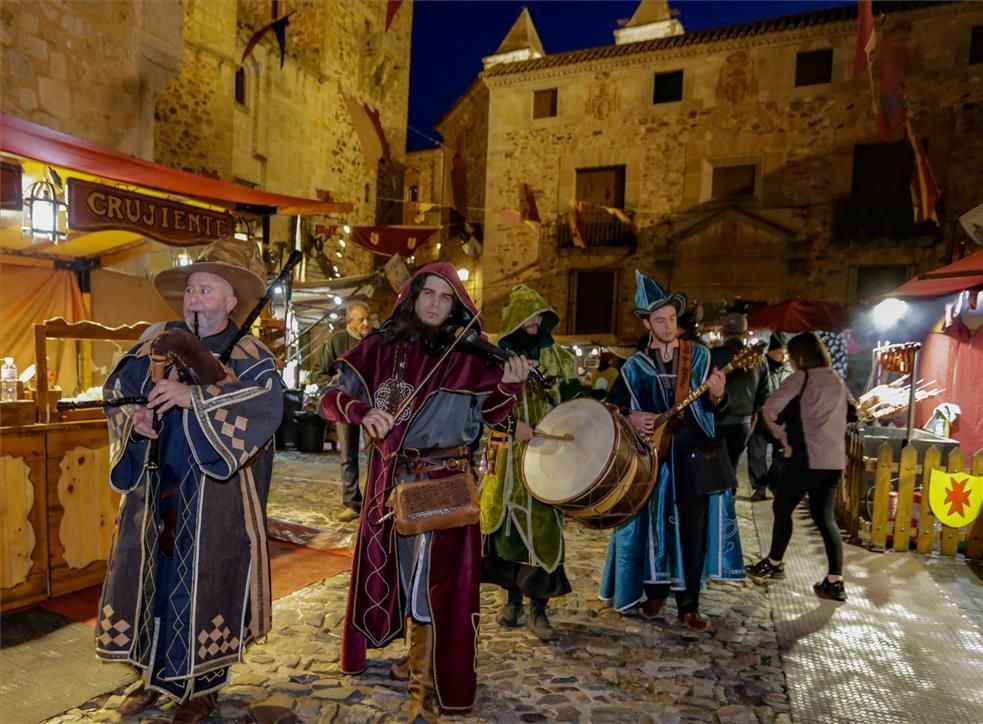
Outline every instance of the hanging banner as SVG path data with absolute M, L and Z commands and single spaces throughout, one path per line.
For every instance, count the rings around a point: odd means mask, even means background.
M 22 206 L 22 170 L 20 165 L 6 162 L 0 162 L 0 208 L 7 210 L 20 210 Z
M 412 255 L 417 250 L 427 243 L 440 227 L 402 226 L 365 226 L 363 227 L 353 227 L 350 240 L 362 247 L 380 255 L 389 256 L 397 253 L 404 257 Z
M 235 219 L 230 213 L 214 211 L 190 205 L 119 189 L 78 179 L 69 179 L 67 183 L 68 227 L 74 231 L 120 230 L 135 232 L 173 246 L 188 246 L 201 244 L 209 240 L 233 235 L 235 228 Z
M 979 514 L 983 500 L 983 476 L 970 475 L 964 472 L 948 472 L 933 468 L 931 475 L 929 496 L 931 509 L 936 518 L 945 525 L 954 528 L 960 528 L 974 521 Z

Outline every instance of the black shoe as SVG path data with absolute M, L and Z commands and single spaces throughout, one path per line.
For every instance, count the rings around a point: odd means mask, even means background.
M 767 556 L 756 563 L 745 567 L 746 575 L 752 580 L 757 583 L 763 583 L 766 579 L 778 580 L 785 580 L 784 562 L 777 565 L 772 564 Z
M 532 599 L 530 605 L 527 626 L 539 639 L 545 642 L 554 641 L 556 638 L 556 631 L 552 626 L 546 614 L 546 600 L 542 600 Z
M 758 502 L 766 500 L 768 498 L 766 489 L 763 488 L 759 489 L 755 489 L 750 497 L 750 502 Z
M 824 599 L 839 601 L 846 601 L 848 596 L 846 595 L 843 581 L 830 582 L 827 577 L 814 584 L 813 588 L 817 596 Z
M 520 619 L 523 613 L 522 594 L 519 592 L 511 592 L 510 590 L 507 601 L 501 610 L 499 615 L 497 621 L 502 627 L 515 628 L 520 626 Z

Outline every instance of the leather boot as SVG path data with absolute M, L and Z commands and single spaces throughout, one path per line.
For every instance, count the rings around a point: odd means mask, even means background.
M 410 663 L 409 654 L 396 660 L 390 667 L 389 675 L 391 679 L 401 681 L 408 681 L 410 674 Z
M 142 682 L 138 688 L 127 694 L 121 704 L 117 707 L 116 711 L 124 716 L 137 714 L 142 712 L 154 705 L 160 696 L 160 692 L 153 690 L 147 689 Z
M 519 621 L 523 612 L 523 600 L 522 593 L 517 590 L 508 590 L 508 598 L 499 615 L 497 621 L 502 627 L 514 628 L 520 626 Z
M 216 691 L 215 692 L 192 698 L 180 704 L 174 713 L 172 720 L 173 724 L 197 724 L 208 718 L 214 710 L 218 695 Z
M 436 694 L 433 673 L 433 638 L 432 625 L 419 623 L 412 621 L 410 625 L 409 680 L 410 705 L 407 720 L 414 724 L 422 722 L 429 724 L 438 722 L 439 704 Z
M 556 639 L 556 633 L 549 620 L 546 613 L 546 606 L 549 599 L 530 599 L 529 615 L 527 622 L 527 626 L 540 640 L 548 642 Z

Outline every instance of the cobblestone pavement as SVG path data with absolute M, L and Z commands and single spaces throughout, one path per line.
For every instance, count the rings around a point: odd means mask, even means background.
M 714 619 L 717 629 L 713 635 L 694 635 L 677 626 L 671 603 L 655 623 L 615 613 L 596 598 L 608 535 L 572 524 L 567 527 L 567 569 L 574 592 L 551 603 L 550 615 L 561 636 L 552 644 L 543 644 L 524 628 L 505 630 L 494 621 L 505 596 L 498 589 L 483 585 L 477 699 L 471 715 L 443 718 L 460 722 L 534 722 L 538 721 L 637 722 L 707 721 L 728 724 L 789 721 L 789 702 L 766 590 L 749 584 L 711 584 L 703 598 L 702 611 Z M 370 652 L 368 670 L 358 678 L 339 673 L 340 633 L 348 580 L 347 572 L 315 584 L 275 601 L 272 631 L 265 643 L 251 647 L 243 663 L 234 667 L 231 685 L 223 690 L 212 722 L 374 722 L 398 720 L 407 702 L 405 684 L 386 677 L 391 660 L 406 653 L 403 642 Z M 278 453 L 269 514 L 350 536 L 354 526 L 334 521 L 342 505 L 336 455 L 308 455 Z M 114 710 L 125 692 L 121 690 L 88 702 L 49 722 L 121 721 Z M 749 504 L 738 502 L 745 557 L 750 560 L 759 554 Z M 167 707 L 127 721 L 160 722 L 170 719 Z

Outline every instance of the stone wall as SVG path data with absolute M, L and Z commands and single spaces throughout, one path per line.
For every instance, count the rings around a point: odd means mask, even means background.
M 167 80 L 179 70 L 183 42 L 181 0 L 103 0 L 99 2 L 62 2 L 54 0 L 7 0 L 0 5 L 0 104 L 2 112 L 115 149 L 149 159 L 153 158 L 153 110 L 156 97 Z
M 270 21 L 268 0 L 238 0 L 234 2 L 186 1 L 184 30 L 186 49 L 180 73 L 169 82 L 157 105 L 157 160 L 161 163 L 276 192 L 313 198 L 321 191 L 329 192 L 333 200 L 355 202 L 355 211 L 346 220 L 352 224 L 373 223 L 375 210 L 375 169 L 368 168 L 345 105 L 346 94 L 379 109 L 393 155 L 400 160 L 404 155 L 409 83 L 409 57 L 412 3 L 403 3 L 388 32 L 383 32 L 386 3 L 382 0 L 367 2 L 296 0 L 280 3 L 281 12 L 292 12 L 287 30 L 286 65 L 280 69 L 278 49 L 272 33 L 261 41 L 245 64 L 246 102 L 237 104 L 234 93 L 236 73 L 244 47 L 255 30 Z M 368 273 L 374 268 L 371 253 L 348 245 L 341 260 L 334 255 L 339 249 L 336 236 L 326 243 L 324 252 L 344 275 Z M 271 230 L 274 241 L 292 239 L 289 219 L 275 219 Z M 314 279 L 322 275 L 317 264 L 307 265 Z
M 854 145 L 876 142 L 868 81 L 851 77 L 856 24 L 843 22 L 731 40 L 514 72 L 493 69 L 482 78 L 488 89 L 484 248 L 481 285 L 485 314 L 495 321 L 511 287 L 520 280 L 539 288 L 563 316 L 571 312 L 571 273 L 576 270 L 611 269 L 619 272 L 616 336 L 626 342 L 638 332 L 631 314 L 635 267 L 703 301 L 711 315 L 720 301 L 735 298 L 774 300 L 795 296 L 854 303 L 858 270 L 865 265 L 899 264 L 914 272 L 941 264 L 957 233 L 956 217 L 981 201 L 983 66 L 968 66 L 970 27 L 983 23 L 980 6 L 958 4 L 891 15 L 888 31 L 906 68 L 908 101 L 915 129 L 928 143 L 928 154 L 945 197 L 940 235 L 905 239 L 850 239 L 834 231 L 836 204 L 851 194 Z M 536 190 L 540 212 L 563 221 L 579 167 L 625 165 L 625 208 L 635 212 L 638 245 L 584 250 L 559 248 L 548 225 L 541 233 L 507 226 L 495 210 L 515 207 L 517 185 L 529 182 Z M 758 180 L 753 197 L 736 205 L 709 200 L 713 166 L 736 163 L 756 164 Z M 830 46 L 834 50 L 832 83 L 794 87 L 796 53 Z M 654 73 L 684 69 L 683 101 L 652 104 Z M 558 88 L 558 117 L 532 119 L 533 90 Z

